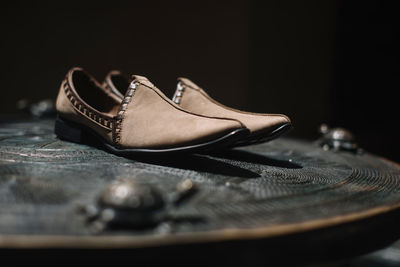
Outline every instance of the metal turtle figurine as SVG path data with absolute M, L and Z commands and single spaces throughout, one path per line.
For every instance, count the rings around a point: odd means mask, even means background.
M 322 147 L 324 150 L 343 151 L 347 151 L 355 153 L 362 153 L 362 149 L 358 145 L 353 134 L 349 131 L 343 128 L 329 128 L 329 126 L 325 124 L 322 124 L 319 129 L 322 136 L 321 138 L 317 140 L 318 145 Z
M 162 194 L 152 186 L 148 184 L 141 184 L 129 179 L 119 179 L 110 183 L 99 196 L 96 203 L 83 206 L 80 210 L 84 213 L 94 232 L 100 232 L 108 228 L 146 228 L 153 227 L 164 221 L 169 221 L 168 212 L 172 207 L 180 205 L 198 190 L 192 180 L 188 179 L 183 180 L 176 185 L 176 190 L 168 195 Z

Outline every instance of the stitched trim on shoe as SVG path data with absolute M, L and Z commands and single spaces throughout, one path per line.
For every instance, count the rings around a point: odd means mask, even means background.
M 181 82 L 179 82 L 178 81 L 177 88 L 174 95 L 172 100 L 174 103 L 179 105 L 185 89 Z
M 135 92 L 137 87 L 136 80 L 135 80 L 130 83 L 130 84 L 123 100 L 122 101 L 121 105 L 116 117 L 115 122 L 115 126 L 113 129 L 113 141 L 116 146 L 120 146 L 121 137 L 122 129 L 122 122 L 124 118 L 124 115 L 129 103 L 130 103 L 133 96 Z
M 74 92 L 69 86 L 67 78 L 63 81 L 62 87 L 66 95 L 70 102 L 77 111 L 94 122 L 105 128 L 109 129 L 109 130 L 113 129 L 113 120 L 103 115 L 91 108 L 81 102 Z

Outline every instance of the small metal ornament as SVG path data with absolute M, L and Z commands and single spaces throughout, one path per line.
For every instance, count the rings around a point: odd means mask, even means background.
M 168 211 L 175 206 L 179 205 L 194 194 L 198 190 L 193 181 L 186 179 L 178 183 L 175 191 L 171 193 L 167 196 L 162 194 L 152 186 L 148 184 L 143 184 L 127 179 L 121 179 L 111 182 L 99 196 L 96 203 L 84 206 L 81 209 L 86 216 L 87 220 L 91 225 L 94 232 L 100 232 L 108 228 L 146 228 L 153 227 L 161 223 L 169 220 L 168 215 Z
M 350 131 L 343 128 L 329 128 L 329 126 L 325 124 L 322 124 L 319 129 L 319 131 L 322 136 L 321 138 L 317 140 L 318 145 L 322 147 L 324 150 L 343 151 L 347 151 L 360 154 L 362 153 L 362 149 L 358 147 L 354 135 Z
M 18 109 L 30 115 L 35 118 L 46 118 L 53 117 L 56 115 L 55 102 L 51 99 L 44 99 L 38 102 L 34 102 L 34 103 L 30 102 L 29 100 L 24 98 L 25 99 L 21 99 L 16 103 L 17 109 Z

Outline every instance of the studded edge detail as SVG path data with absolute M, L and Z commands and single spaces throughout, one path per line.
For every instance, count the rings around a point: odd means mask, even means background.
M 115 127 L 113 129 L 113 141 L 116 146 L 120 146 L 121 133 L 122 119 L 123 121 L 125 110 L 126 112 L 127 107 L 131 100 L 135 92 L 137 87 L 136 80 L 135 80 L 130 83 L 130 84 L 126 93 L 116 117 L 115 123 Z
M 86 116 L 95 122 L 108 129 L 113 129 L 113 120 L 101 114 L 90 108 L 81 102 L 79 99 L 71 89 L 68 83 L 67 79 L 65 79 L 62 84 L 63 89 L 67 97 L 76 110 L 85 116 Z
M 184 89 L 185 89 L 180 81 L 179 83 L 178 81 L 177 88 L 177 89 L 173 97 L 173 99 L 172 99 L 175 104 L 180 104 L 181 99 L 183 95 Z

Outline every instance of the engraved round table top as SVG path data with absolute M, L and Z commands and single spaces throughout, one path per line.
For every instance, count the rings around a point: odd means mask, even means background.
M 346 239 L 358 240 L 362 244 L 363 236 L 379 232 L 380 239 L 368 246 L 370 250 L 388 243 L 399 237 L 396 230 L 399 217 L 398 212 L 400 205 L 400 169 L 397 164 L 367 153 L 357 154 L 342 152 L 325 151 L 313 143 L 283 138 L 264 144 L 210 154 L 173 156 L 161 158 L 126 158 L 113 155 L 93 147 L 71 143 L 57 139 L 53 132 L 54 121 L 50 120 L 17 120 L 0 122 L 0 247 L 7 248 L 156 248 L 209 244 L 217 245 L 230 243 L 261 244 L 267 247 L 286 248 L 289 252 L 291 244 L 297 250 L 306 249 L 309 242 L 320 243 L 322 252 L 324 245 L 346 247 Z M 115 179 L 127 179 L 156 188 L 162 195 L 167 196 L 181 180 L 190 179 L 196 184 L 198 192 L 182 205 L 176 206 L 169 211 L 174 220 L 166 221 L 147 229 L 106 229 L 95 234 L 77 207 L 93 203 L 103 189 Z

